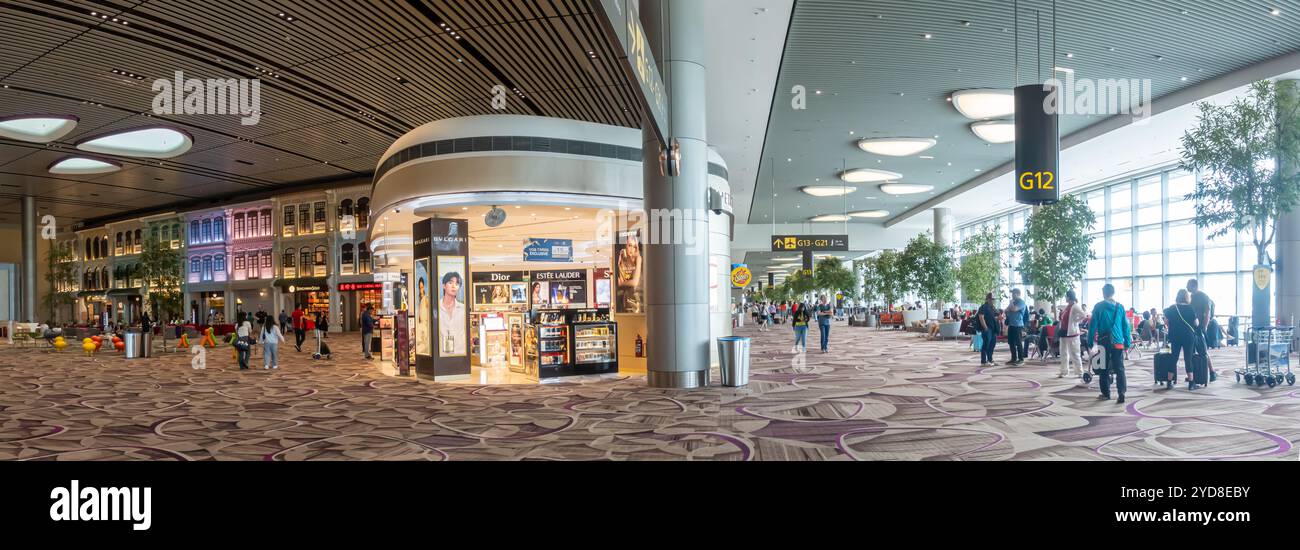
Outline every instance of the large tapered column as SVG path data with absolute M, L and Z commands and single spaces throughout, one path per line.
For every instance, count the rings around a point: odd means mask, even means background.
M 1275 286 L 1277 301 L 1277 318 L 1284 324 L 1294 326 L 1293 322 L 1300 322 L 1300 211 L 1294 211 L 1279 220 L 1277 229 Z M 1279 81 L 1279 93 L 1294 99 L 1300 97 L 1300 79 Z M 1282 157 L 1279 168 L 1283 174 L 1295 175 L 1300 172 L 1300 164 L 1293 159 Z
M 706 113 L 705 23 L 704 3 L 699 0 L 644 0 L 641 4 L 641 19 L 652 42 L 658 46 L 657 59 L 668 90 L 671 138 L 680 145 L 681 173 L 677 178 L 660 174 L 659 147 L 650 123 L 644 123 L 644 203 L 650 222 L 645 276 L 648 340 L 648 383 L 651 387 L 690 389 L 708 385 L 710 353 L 709 272 L 709 235 L 707 205 L 708 187 Z
M 27 322 L 38 322 L 37 281 L 37 244 L 36 236 L 39 230 L 37 225 L 35 196 L 24 196 L 22 200 L 22 257 L 23 261 L 21 279 L 21 311 L 19 318 Z
M 953 232 L 954 218 L 950 208 L 936 208 L 933 210 L 934 220 L 934 237 L 936 242 L 945 246 L 952 246 L 953 242 Z

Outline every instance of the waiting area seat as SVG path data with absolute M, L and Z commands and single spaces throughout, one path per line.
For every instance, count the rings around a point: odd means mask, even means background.
M 902 312 L 888 312 L 880 314 L 877 326 L 878 330 L 885 327 L 902 328 L 904 327 L 904 317 Z

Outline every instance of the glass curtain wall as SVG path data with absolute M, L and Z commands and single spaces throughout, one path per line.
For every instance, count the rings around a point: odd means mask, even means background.
M 1136 177 L 1109 182 L 1077 193 L 1097 216 L 1093 249 L 1097 259 L 1088 262 L 1085 280 L 1075 282 L 1082 302 L 1090 305 L 1102 300 L 1102 286 L 1109 282 L 1117 288 L 1116 299 L 1127 307 L 1141 311 L 1172 306 L 1177 291 L 1185 287 L 1188 279 L 1197 278 L 1215 303 L 1217 315 L 1250 316 L 1251 290 L 1256 254 L 1249 231 L 1210 239 L 1211 230 L 1194 226 L 1195 202 L 1184 198 L 1195 191 L 1196 177 L 1173 166 Z M 964 225 L 956 232 L 960 242 L 989 226 L 1000 226 L 1001 242 L 1000 261 L 1004 266 L 1004 292 L 1017 287 L 1032 290 L 1032 286 L 1024 285 L 1017 268 L 1021 251 L 1011 250 L 1008 234 L 1022 230 L 1030 209 L 1026 207 Z M 1270 255 L 1275 255 L 1275 247 L 1270 247 Z

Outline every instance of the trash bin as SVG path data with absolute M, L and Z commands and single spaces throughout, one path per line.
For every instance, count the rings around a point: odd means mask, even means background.
M 141 334 L 140 352 L 138 357 L 143 358 L 148 358 L 152 357 L 152 343 L 153 335 L 152 331 Z
M 141 357 L 141 352 L 140 347 L 142 338 L 142 334 L 138 331 L 126 331 L 123 337 L 124 351 L 126 359 L 136 359 Z
M 742 337 L 723 337 L 718 339 L 718 346 L 722 385 L 726 387 L 741 387 L 748 384 L 749 374 L 749 360 L 751 339 Z

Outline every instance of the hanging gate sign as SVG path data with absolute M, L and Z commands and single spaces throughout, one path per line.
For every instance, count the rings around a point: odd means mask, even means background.
M 1015 149 L 1016 180 L 1015 195 L 1018 203 L 1032 205 L 1052 205 L 1060 200 L 1059 154 L 1060 150 L 1059 125 L 1059 113 L 1055 110 L 1048 112 L 1048 99 L 1055 91 L 1053 87 L 1037 84 L 1015 87 Z

